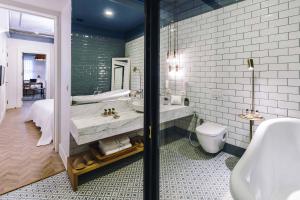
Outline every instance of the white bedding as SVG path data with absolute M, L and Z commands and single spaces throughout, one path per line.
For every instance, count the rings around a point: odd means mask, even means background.
M 26 121 L 30 121 L 32 120 L 36 125 L 36 126 L 41 128 L 42 135 L 37 144 L 37 146 L 40 146 L 49 144 L 52 142 L 54 133 L 54 99 L 47 99 L 43 100 L 40 100 L 33 103 L 28 114 Z

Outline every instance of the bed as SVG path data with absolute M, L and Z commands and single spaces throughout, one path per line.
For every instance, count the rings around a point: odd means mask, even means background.
M 32 121 L 34 122 L 36 126 L 41 128 L 41 136 L 37 144 L 37 146 L 47 145 L 51 143 L 53 139 L 54 131 L 54 99 L 46 99 L 44 100 L 39 100 L 33 103 L 25 120 L 26 121 Z

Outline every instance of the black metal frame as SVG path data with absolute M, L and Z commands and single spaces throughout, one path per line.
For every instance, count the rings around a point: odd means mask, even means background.
M 160 0 L 145 0 L 145 70 L 144 76 L 145 84 L 144 88 L 145 92 L 144 103 L 145 107 L 144 114 L 144 141 L 145 145 L 144 158 L 144 200 L 159 200 L 159 148 L 160 118 L 159 95 L 160 73 L 160 61 L 159 57 L 160 47 Z

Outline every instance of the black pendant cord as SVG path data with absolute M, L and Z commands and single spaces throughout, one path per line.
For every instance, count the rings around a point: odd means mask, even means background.
M 168 26 L 169 26 L 169 37 L 170 37 L 169 41 L 170 55 L 171 57 L 172 55 L 172 38 L 171 31 L 172 27 L 170 23 Z
M 168 34 L 167 38 L 168 36 L 168 48 L 167 55 L 167 59 L 169 59 L 170 53 L 170 27 L 168 24 L 167 28 Z
M 146 20 L 145 25 L 145 72 L 144 76 L 145 80 L 144 119 L 144 139 L 145 143 L 144 162 L 144 200 L 159 200 L 159 148 L 160 116 L 159 108 L 160 100 L 159 96 L 160 74 L 160 65 L 159 60 L 160 50 L 159 46 L 160 40 L 160 11 L 159 0 L 145 0 L 145 16 Z
M 176 57 L 176 32 L 174 31 L 176 31 L 175 28 L 176 28 L 175 25 L 176 22 L 173 22 L 173 27 L 172 31 L 173 33 L 173 44 L 174 58 Z
M 255 77 L 254 79 L 255 73 L 254 74 L 254 69 L 253 67 L 252 74 L 252 82 L 251 80 L 252 84 L 252 106 L 251 111 L 252 109 L 254 113 L 255 111 L 255 82 L 254 84 L 255 79 L 254 81 Z

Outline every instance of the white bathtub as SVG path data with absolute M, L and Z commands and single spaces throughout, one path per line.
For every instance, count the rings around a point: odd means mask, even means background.
M 244 154 L 233 170 L 230 183 L 231 191 L 232 195 L 235 200 L 300 200 L 300 119 L 286 118 L 281 118 L 277 119 L 274 119 L 263 122 L 257 129 L 252 141 Z

